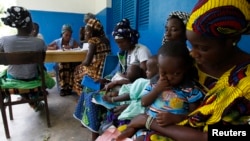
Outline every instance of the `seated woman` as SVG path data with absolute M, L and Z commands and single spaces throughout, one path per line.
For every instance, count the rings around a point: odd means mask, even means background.
M 80 64 L 79 63 L 75 63 L 71 62 L 73 63 L 56 63 L 54 67 L 55 67 L 56 74 L 59 82 L 58 81 L 60 88 L 60 96 L 63 96 L 70 95 L 72 91 L 73 83 L 73 73 L 76 66 Z M 57 39 L 56 39 L 49 44 L 47 48 L 49 50 L 65 50 L 69 49 L 78 48 L 79 46 L 79 45 L 76 40 L 72 38 L 72 30 L 71 25 L 67 24 L 65 24 L 62 26 L 61 37 Z
M 0 40 L 0 51 L 3 52 L 11 52 L 32 51 L 46 51 L 47 46 L 46 48 L 45 42 L 41 39 L 34 37 L 30 36 L 32 29 L 33 25 L 32 18 L 30 12 L 26 9 L 22 7 L 17 6 L 13 6 L 7 9 L 7 17 L 2 18 L 3 23 L 6 25 L 17 29 L 17 35 L 7 36 L 3 36 Z M 28 64 L 26 65 L 12 65 L 8 66 L 7 71 L 7 78 L 18 80 L 36 80 L 38 77 L 38 72 L 37 65 L 35 64 Z M 50 77 L 47 74 L 47 78 L 46 83 L 47 88 L 52 88 L 55 84 L 54 80 Z M 43 103 L 39 102 L 41 103 L 30 103 L 30 106 L 36 110 L 34 111 L 37 111 L 41 109 L 43 105 Z M 23 97 L 26 98 L 32 98 L 35 96 L 31 95 L 28 97 Z
M 87 56 L 86 57 L 82 62 L 82 63 L 75 68 L 73 82 L 74 80 L 73 90 L 79 95 L 81 95 L 83 89 L 81 83 L 84 76 L 87 75 L 95 80 L 101 79 L 100 78 L 102 74 L 104 62 L 107 55 L 111 53 L 110 43 L 108 39 L 105 35 L 105 33 L 102 25 L 100 21 L 96 19 L 89 19 L 85 27 L 85 38 L 89 45 L 88 50 Z
M 116 25 L 112 34 L 117 44 L 121 51 L 118 53 L 119 63 L 117 68 L 112 74 L 105 78 L 105 82 L 107 82 L 106 79 L 111 80 L 112 76 L 116 73 L 120 73 L 125 74 L 129 65 L 134 64 L 139 65 L 142 70 L 143 68 L 143 74 L 145 77 L 146 66 L 146 62 L 151 55 L 151 53 L 149 49 L 145 46 L 140 44 L 138 44 L 139 35 L 138 31 L 135 30 L 130 27 L 130 23 L 128 19 L 123 19 Z M 90 105 L 86 105 L 86 100 L 81 94 L 81 96 L 78 101 L 75 112 L 74 113 L 74 117 L 79 120 L 80 120 L 83 125 L 88 125 L 88 128 L 91 130 L 92 134 L 92 139 L 93 141 L 99 136 L 98 132 L 100 125 L 102 119 L 103 121 L 101 108 L 93 103 L 87 103 Z M 114 87 L 118 84 L 120 85 L 124 84 L 124 80 L 120 80 L 122 81 L 117 81 L 117 83 L 108 86 L 107 89 L 108 90 Z M 117 107 L 116 110 L 120 109 L 122 110 L 126 107 Z M 92 99 L 92 94 L 88 93 L 89 98 Z M 90 127 L 89 123 L 90 124 L 94 124 L 94 125 Z
M 176 125 L 170 125 L 166 126 L 170 121 L 173 122 L 177 118 L 173 118 L 173 114 L 167 113 L 158 113 L 156 119 L 149 123 L 147 122 L 148 116 L 146 115 L 135 116 L 128 126 L 136 130 L 140 128 L 145 128 L 145 125 L 152 130 L 160 133 L 171 140 L 180 141 L 207 141 L 208 139 L 209 134 L 208 130 L 212 125 L 221 128 L 227 126 L 239 128 L 235 125 L 244 125 L 249 126 L 250 108 L 250 91 L 249 87 L 250 75 L 249 71 L 250 67 L 250 55 L 239 48 L 238 43 L 240 40 L 242 35 L 249 33 L 249 23 L 250 19 L 249 6 L 249 1 L 245 0 L 229 1 L 224 1 L 221 3 L 216 0 L 209 0 L 207 1 L 199 0 L 193 9 L 193 11 L 187 24 L 187 38 L 190 42 L 192 46 L 191 52 L 191 56 L 195 59 L 198 70 L 199 77 L 199 81 L 206 89 L 206 94 L 200 106 L 186 117 L 184 120 Z M 150 138 L 150 136 L 146 136 L 146 140 Z

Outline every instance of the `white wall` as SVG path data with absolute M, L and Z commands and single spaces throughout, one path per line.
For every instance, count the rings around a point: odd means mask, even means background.
M 12 35 L 17 33 L 17 32 L 15 28 L 12 28 L 9 26 L 4 25 L 0 19 L 0 37 L 8 35 Z M 16 0 L 0 0 L 0 10 L 1 8 L 0 18 L 3 17 L 5 17 L 5 15 L 6 14 L 2 13 L 3 12 L 9 7 L 13 5 L 16 5 Z
M 110 7 L 111 0 L 15 0 L 17 1 L 17 5 L 25 7 L 28 9 L 32 10 L 49 11 L 61 12 L 78 13 L 86 13 L 91 12 L 95 14 L 107 7 L 109 6 Z M 7 1 L 9 0 L 4 0 Z

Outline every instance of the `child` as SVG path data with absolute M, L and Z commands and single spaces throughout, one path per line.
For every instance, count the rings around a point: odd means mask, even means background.
M 193 64 L 193 60 L 189 54 L 189 52 L 184 41 L 169 41 L 160 48 L 158 52 L 158 59 L 159 75 L 160 77 L 157 84 L 149 85 L 145 88 L 143 97 L 141 101 L 143 106 L 148 106 L 145 114 L 150 115 L 145 126 L 148 129 L 143 129 L 139 130 L 136 134 L 136 140 L 144 140 L 144 132 L 150 132 L 149 128 L 152 120 L 157 117 L 157 113 L 162 112 L 167 112 L 173 114 L 173 118 L 169 119 L 167 125 L 171 124 L 175 124 L 180 121 L 189 113 L 194 110 L 198 106 L 200 101 L 203 97 L 202 91 L 197 87 L 198 85 L 195 80 L 197 79 L 197 72 Z M 117 138 L 121 139 L 125 137 L 131 137 L 136 131 L 136 129 L 131 127 L 128 124 L 128 128 Z
M 129 123 L 130 120 L 135 116 L 141 113 L 144 113 L 145 109 L 141 104 L 140 99 L 142 95 L 141 94 L 141 93 L 147 84 L 151 83 L 155 83 L 158 79 L 157 54 L 156 56 L 151 56 L 148 60 L 146 64 L 147 68 L 146 74 L 148 79 L 144 78 L 140 78 L 136 79 L 133 83 L 125 84 L 122 85 L 120 89 L 116 94 L 112 93 L 111 95 L 107 95 L 107 94 L 103 96 L 103 99 L 108 102 L 113 103 L 116 105 L 126 106 L 126 108 L 120 112 L 116 112 L 116 108 L 113 109 L 111 114 L 110 116 L 108 112 L 108 121 L 104 122 L 106 125 L 104 129 L 102 124 L 102 128 L 100 132 L 101 132 L 107 128 L 112 125 L 119 126 Z M 133 74 L 137 71 L 130 69 L 131 67 L 128 68 L 127 75 L 133 72 Z
M 109 89 L 108 90 L 107 92 L 105 88 L 103 90 L 99 91 L 94 91 L 84 95 L 84 97 L 80 97 L 84 99 L 83 107 L 82 105 L 77 105 L 77 110 L 73 115 L 75 118 L 81 122 L 81 124 L 90 130 L 95 133 L 98 133 L 99 131 L 100 126 L 101 122 L 104 119 L 102 118 L 107 116 L 101 114 L 105 114 L 107 110 L 107 109 L 102 106 L 97 106 L 93 103 L 92 102 L 92 98 L 102 96 L 102 94 L 110 95 L 113 94 L 117 95 L 117 90 L 111 89 L 113 90 Z M 141 66 L 137 65 L 132 64 L 128 69 L 125 77 L 130 84 L 138 78 L 142 77 L 143 71 L 140 67 Z M 103 104 L 103 102 L 101 101 L 97 102 Z M 91 109 L 92 107 L 92 110 L 88 110 Z M 113 82 L 116 80 L 112 81 Z
M 109 96 L 114 95 L 112 96 L 117 96 L 119 91 L 120 91 L 120 89 L 123 84 L 119 84 L 118 82 L 122 82 L 119 80 L 124 80 L 124 84 L 129 84 L 133 83 L 136 79 L 144 77 L 143 76 L 143 71 L 140 67 L 139 65 L 132 64 L 128 69 L 125 75 L 118 73 L 111 79 L 111 82 L 104 86 L 104 89 L 106 92 L 104 99 Z M 112 89 L 109 88 L 112 87 Z
M 154 55 L 149 58 L 146 64 L 147 69 L 146 73 L 147 77 L 147 79 L 143 78 L 140 78 L 135 81 L 131 84 L 127 85 L 122 85 L 122 86 L 119 92 L 118 96 L 115 96 L 105 97 L 105 100 L 112 103 L 116 102 L 129 101 L 130 101 L 130 103 L 128 107 L 119 115 L 118 120 L 129 120 L 133 118 L 135 116 L 145 111 L 145 109 L 141 104 L 140 100 L 142 95 L 141 94 L 146 85 L 156 83 L 159 77 L 158 76 L 157 57 L 157 55 Z

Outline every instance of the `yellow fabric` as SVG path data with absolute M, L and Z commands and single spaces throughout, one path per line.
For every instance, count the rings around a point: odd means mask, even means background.
M 230 86 L 228 82 L 228 79 L 230 74 L 233 69 L 233 68 L 228 71 L 220 78 L 215 86 L 208 92 L 206 96 L 209 96 L 209 99 L 207 101 L 212 98 L 217 97 L 213 102 L 207 105 L 205 105 L 197 109 L 190 114 L 190 116 L 200 113 L 204 115 L 211 115 L 209 119 L 204 123 L 193 125 L 187 120 L 185 120 L 178 124 L 183 125 L 188 124 L 195 127 L 200 126 L 204 126 L 203 130 L 207 132 L 208 125 L 211 125 L 216 123 L 220 121 L 222 117 L 223 112 L 235 99 L 240 97 L 244 97 L 249 100 L 250 100 L 250 89 L 249 85 L 250 81 L 250 65 L 248 65 L 247 68 L 246 74 L 247 76 L 241 79 L 237 85 L 238 86 Z
M 250 20 L 250 4 L 246 1 L 248 0 L 208 0 L 206 3 L 199 8 L 192 12 L 192 14 L 191 14 L 186 28 L 191 31 L 193 30 L 192 28 L 192 24 L 194 23 L 197 18 L 205 13 L 209 10 L 213 8 L 214 8 L 222 6 L 226 6 L 231 5 L 236 7 L 240 9 L 245 16 L 247 20 Z

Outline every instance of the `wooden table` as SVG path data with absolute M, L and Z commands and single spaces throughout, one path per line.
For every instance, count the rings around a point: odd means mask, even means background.
M 64 50 L 66 51 L 60 50 L 48 50 L 47 49 L 46 54 L 45 62 L 80 62 L 84 60 L 87 54 L 87 50 Z

